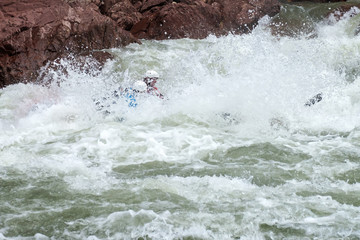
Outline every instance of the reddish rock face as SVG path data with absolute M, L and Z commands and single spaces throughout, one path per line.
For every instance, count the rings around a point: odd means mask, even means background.
M 134 25 L 131 31 L 137 38 L 152 39 L 156 39 L 158 40 L 172 38 L 170 39 L 187 38 L 206 38 L 210 33 L 218 34 L 220 30 L 221 17 L 220 12 L 209 5 L 199 1 L 195 4 L 175 3 L 168 4 L 164 6 L 154 6 L 150 9 L 148 7 L 143 9 L 149 9 L 148 11 L 144 13 L 141 21 Z
M 36 78 L 38 69 L 46 64 L 47 61 L 51 61 L 59 57 L 66 56 L 69 52 L 76 53 L 91 52 L 89 50 L 110 48 L 128 44 L 128 43 L 137 41 L 130 33 L 117 27 L 115 22 L 100 13 L 99 8 L 100 2 L 95 0 L 94 1 L 86 0 L 70 3 L 58 0 L 1 0 L 0 7 L 0 87 L 20 81 L 32 81 Z
M 266 15 L 272 16 L 278 13 L 280 9 L 280 5 L 278 0 L 267 0 L 253 1 L 243 0 L 239 1 L 229 0 L 181 0 L 169 2 L 168 0 L 145 0 L 141 8 L 144 17 L 132 27 L 131 31 L 137 38 L 152 39 L 164 39 L 171 38 L 173 39 L 186 37 L 191 38 L 205 38 L 210 34 L 221 35 L 229 33 L 227 32 L 240 33 L 249 32 L 256 24 L 260 18 Z
M 88 54 L 94 50 L 123 46 L 133 42 L 139 42 L 137 38 L 145 39 L 192 38 L 200 39 L 206 37 L 210 34 L 223 35 L 231 32 L 236 34 L 250 32 L 257 23 L 260 18 L 266 15 L 273 16 L 280 11 L 280 4 L 278 0 L 0 0 L 0 88 L 12 83 L 28 81 L 35 81 L 37 74 L 37 70 L 48 62 L 60 57 L 64 57 L 71 53 L 81 55 Z M 311 0 L 315 2 L 325 2 L 325 0 Z M 284 0 L 289 2 L 303 0 Z M 338 2 L 343 0 L 329 0 Z
M 256 24 L 257 24 L 258 20 L 266 15 L 273 16 L 277 14 L 280 10 L 280 3 L 276 0 L 255 0 L 243 1 L 221 0 L 213 0 L 221 6 L 222 12 L 222 16 L 224 24 L 224 30 L 236 33 L 243 33 L 251 31 Z
M 130 30 L 134 24 L 141 20 L 142 15 L 134 6 L 129 0 L 125 0 L 117 3 L 110 7 L 106 12 L 106 13 L 110 18 L 114 20 L 121 29 Z
M 95 50 L 123 46 L 133 42 L 139 42 L 136 38 L 152 39 L 185 38 L 205 38 L 210 34 L 221 35 L 229 32 L 238 33 L 248 32 L 257 23 L 258 19 L 267 14 L 271 16 L 277 13 L 281 7 L 277 0 L 127 0 L 0 0 L 0 88 L 12 83 L 28 81 L 34 81 L 37 76 L 37 70 L 48 62 L 60 57 L 66 57 L 69 53 L 82 54 Z

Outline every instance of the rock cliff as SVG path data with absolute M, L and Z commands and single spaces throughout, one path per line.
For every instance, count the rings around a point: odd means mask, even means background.
M 230 32 L 237 33 L 245 33 L 251 30 L 264 15 L 272 16 L 279 12 L 280 6 L 278 0 L 139 0 L 1 0 L 0 5 L 0 88 L 13 83 L 30 81 L 34 81 L 37 77 L 37 71 L 48 62 L 66 56 L 70 53 L 77 54 L 89 54 L 96 50 L 124 46 L 130 43 L 137 42 L 141 39 L 196 38 L 206 38 L 209 34 L 222 35 Z
M 32 81 L 36 78 L 38 69 L 49 61 L 64 56 L 70 52 L 76 53 L 89 52 L 91 50 L 115 47 L 137 41 L 129 32 L 117 27 L 116 23 L 108 17 L 101 14 L 99 10 L 99 4 L 94 1 L 83 1 L 39 0 L 1 0 L 0 7 L 0 87 L 21 81 Z

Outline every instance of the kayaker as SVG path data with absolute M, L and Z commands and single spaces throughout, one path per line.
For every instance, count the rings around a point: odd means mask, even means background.
M 164 97 L 163 93 L 162 95 L 161 93 L 155 85 L 158 79 L 159 79 L 159 75 L 156 71 L 152 70 L 148 70 L 145 74 L 143 81 L 147 86 L 147 93 L 157 96 L 163 99 Z

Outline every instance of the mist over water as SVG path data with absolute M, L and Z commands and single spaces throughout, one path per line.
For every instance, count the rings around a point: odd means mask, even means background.
M 116 57 L 101 68 L 89 58 L 85 64 L 69 59 L 60 61 L 58 70 L 44 70 L 44 84 L 16 84 L 0 90 L 0 239 L 347 239 L 360 239 L 360 130 L 360 71 L 360 37 L 355 34 L 360 21 L 359 16 L 350 17 L 351 12 L 338 21 L 330 17 L 327 21 L 306 20 L 303 28 L 282 25 L 281 19 L 286 17 L 286 11 L 273 20 L 265 17 L 251 34 L 238 36 L 230 35 L 219 38 L 211 36 L 203 40 L 186 39 L 159 41 L 143 41 L 142 45 L 135 44 L 119 49 L 108 49 Z M 125 99 L 115 99 L 112 94 L 119 86 L 126 87 L 141 79 L 147 69 L 154 69 L 162 75 L 157 84 L 165 99 L 149 96 L 138 96 L 136 108 L 129 108 Z M 308 99 L 321 92 L 324 100 L 310 107 L 304 106 Z M 287 10 L 304 12 L 307 8 L 300 7 Z M 99 111 L 95 101 L 100 101 L 104 108 Z M 354 8 L 352 14 L 360 11 Z

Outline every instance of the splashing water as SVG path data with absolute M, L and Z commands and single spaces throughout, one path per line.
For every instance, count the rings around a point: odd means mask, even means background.
M 110 49 L 115 58 L 100 69 L 88 59 L 86 71 L 75 61 L 63 60 L 59 63 L 64 70 L 48 70 L 44 76 L 54 80 L 45 86 L 33 84 L 16 84 L 0 90 L 0 239 L 289 239 L 360 239 L 360 177 L 359 172 L 360 142 L 360 82 L 359 75 L 360 37 L 354 34 L 360 18 L 345 15 L 337 22 L 331 20 L 314 23 L 311 29 L 295 36 L 271 34 L 273 23 L 266 17 L 250 35 L 218 37 L 211 36 L 203 40 L 190 40 L 144 41 L 142 45 L 135 44 L 119 49 Z M 164 100 L 151 96 L 138 97 L 136 108 L 129 108 L 125 99 L 113 97 L 112 92 L 121 86 L 126 87 L 141 79 L 147 69 L 153 69 L 162 74 L 157 86 L 165 96 Z M 323 100 L 310 107 L 303 106 L 307 100 L 321 91 Z M 104 99 L 105 109 L 109 112 L 97 111 L 96 99 Z

